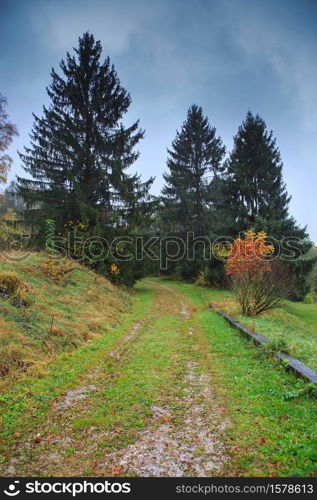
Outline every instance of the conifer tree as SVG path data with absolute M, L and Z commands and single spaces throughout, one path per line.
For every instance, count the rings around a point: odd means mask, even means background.
M 137 175 L 130 175 L 127 170 L 139 156 L 135 148 L 144 135 L 137 122 L 128 127 L 124 127 L 121 121 L 131 102 L 130 95 L 121 85 L 116 72 L 108 57 L 104 60 L 101 59 L 102 49 L 100 42 L 95 40 L 92 34 L 86 33 L 79 40 L 79 46 L 60 63 L 62 77 L 53 69 L 51 73 L 52 81 L 47 90 L 50 100 L 49 106 L 43 108 L 43 117 L 34 116 L 30 147 L 25 148 L 25 154 L 20 154 L 25 170 L 33 178 L 19 178 L 19 192 L 27 203 L 29 215 L 37 214 L 41 219 L 52 218 L 58 219 L 60 225 L 66 221 L 83 220 L 91 227 L 98 225 L 100 220 L 108 226 L 126 225 L 137 218 L 139 206 L 143 208 L 149 198 L 148 191 L 153 179 L 143 183 Z
M 292 273 L 297 278 L 297 285 L 294 290 L 293 298 L 299 299 L 303 297 L 308 290 L 306 278 L 311 270 L 314 263 L 313 259 L 298 259 L 298 256 L 303 255 L 310 249 L 311 245 L 305 228 L 300 228 L 294 219 L 289 215 L 288 206 L 291 198 L 287 193 L 282 173 L 283 165 L 278 147 L 272 131 L 268 131 L 265 123 L 261 117 L 248 112 L 245 119 L 234 138 L 234 146 L 226 166 L 227 170 L 225 178 L 222 183 L 223 189 L 222 207 L 227 215 L 227 234 L 234 237 L 240 232 L 252 228 L 256 231 L 266 231 L 269 237 L 274 237 L 281 242 L 290 237 L 295 238 L 291 244 L 296 250 L 297 257 L 289 262 Z
M 212 178 L 218 175 L 221 170 L 222 161 L 225 153 L 225 148 L 220 137 L 216 137 L 216 129 L 209 124 L 208 118 L 204 116 L 201 107 L 194 105 L 189 108 L 186 119 L 172 144 L 172 148 L 168 150 L 168 157 L 167 164 L 169 172 L 164 174 L 165 185 L 162 192 L 163 196 L 162 200 L 164 207 L 162 211 L 163 217 L 173 231 L 178 232 L 185 232 L 191 230 L 198 236 L 205 234 L 207 227 L 207 215 L 212 203 L 210 186 Z
M 282 174 L 283 163 L 272 132 L 267 130 L 266 124 L 259 115 L 253 116 L 251 112 L 248 112 L 245 119 L 234 138 L 234 146 L 227 164 L 227 173 L 225 185 L 225 206 L 230 210 L 236 226 L 236 230 L 241 231 L 246 229 L 260 221 L 260 224 L 268 225 L 270 229 L 269 233 L 281 236 L 282 226 L 289 225 L 290 220 L 288 212 L 288 206 L 290 198 L 287 193 Z

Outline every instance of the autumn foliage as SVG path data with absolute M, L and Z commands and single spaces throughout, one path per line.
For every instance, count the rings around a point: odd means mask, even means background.
M 252 229 L 245 232 L 245 238 L 238 237 L 232 245 L 230 253 L 227 260 L 226 271 L 227 275 L 232 275 L 243 272 L 259 274 L 271 271 L 271 265 L 267 258 L 274 253 L 274 247 L 266 242 L 267 236 L 264 231 L 257 233 L 255 233 Z
M 291 281 L 287 268 L 281 260 L 274 257 L 274 247 L 267 243 L 267 236 L 265 232 L 256 233 L 252 230 L 248 230 L 245 234 L 245 238 L 240 237 L 235 240 L 228 255 L 226 266 L 226 273 L 229 277 L 234 291 L 238 301 L 241 305 L 242 313 L 249 316 L 254 316 L 268 309 L 280 306 L 283 299 L 288 296 L 291 288 Z

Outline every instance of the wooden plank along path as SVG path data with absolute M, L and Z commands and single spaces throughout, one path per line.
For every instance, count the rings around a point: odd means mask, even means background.
M 286 353 L 280 352 L 282 353 L 274 353 L 274 356 L 282 362 L 287 360 L 288 366 L 292 372 L 308 381 L 312 383 L 317 383 L 317 372 L 308 367 L 297 359 L 292 357 Z M 220 315 L 225 319 L 233 326 L 237 329 L 246 337 L 250 339 L 257 345 L 265 345 L 270 340 L 260 334 L 253 332 L 246 326 L 231 316 L 222 311 L 217 310 L 216 306 L 212 304 L 209 304 L 209 307 L 215 312 Z

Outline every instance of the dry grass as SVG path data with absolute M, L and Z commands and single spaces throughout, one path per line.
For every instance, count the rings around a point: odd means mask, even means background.
M 74 349 L 97 335 L 108 334 L 128 307 L 130 302 L 128 293 L 120 291 L 104 278 L 77 263 L 66 259 L 51 263 L 44 254 L 32 253 L 26 260 L 9 260 L 0 254 L 0 288 L 3 292 L 0 297 L 0 380 L 20 376 L 29 366 L 41 366 L 62 352 Z

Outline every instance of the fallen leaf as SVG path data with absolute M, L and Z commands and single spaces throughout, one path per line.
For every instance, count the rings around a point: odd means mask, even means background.
M 122 466 L 116 466 L 112 468 L 112 474 L 116 476 L 120 475 L 120 474 L 122 470 Z
M 281 465 L 281 462 L 277 462 L 279 461 L 275 462 L 274 462 L 270 464 L 271 467 L 275 467 L 275 468 L 279 469 Z

